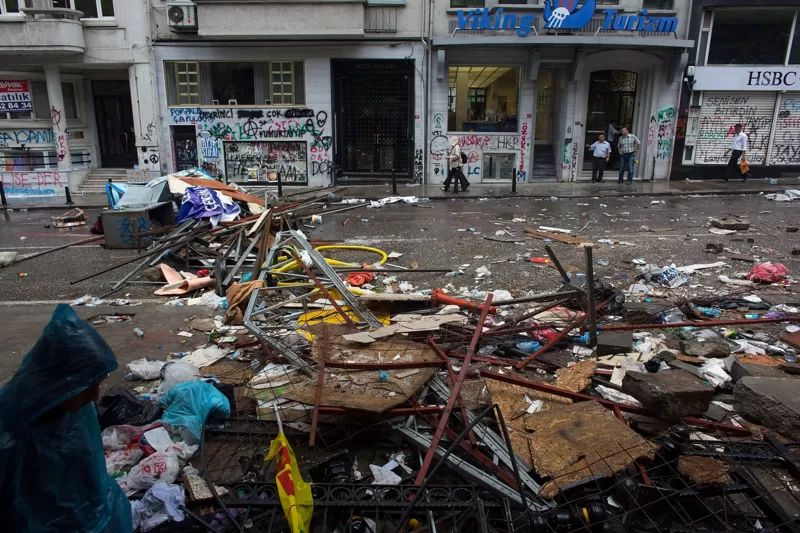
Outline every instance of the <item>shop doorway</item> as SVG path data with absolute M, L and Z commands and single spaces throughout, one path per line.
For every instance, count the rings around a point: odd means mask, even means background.
M 553 140 L 552 137 L 553 124 L 555 117 L 555 102 L 554 87 L 556 71 L 548 69 L 544 69 L 539 72 L 537 83 L 537 105 L 535 135 L 535 144 L 552 145 Z
M 410 180 L 413 176 L 413 71 L 413 62 L 409 60 L 333 60 L 334 119 L 335 137 L 334 154 L 337 181 L 389 181 L 394 173 L 399 180 Z
M 619 127 L 626 126 L 630 128 L 634 118 L 634 110 L 638 75 L 634 72 L 618 70 L 604 70 L 591 72 L 587 110 L 585 144 L 589 145 L 595 141 L 600 133 L 605 134 L 611 121 L 615 121 Z M 583 170 L 591 170 L 591 155 L 587 150 L 584 155 Z M 615 168 L 616 161 L 612 161 L 610 167 Z
M 558 97 L 564 93 L 562 82 L 561 71 L 554 69 L 543 69 L 538 73 L 537 86 L 537 97 L 533 162 L 533 178 L 539 180 L 557 180 L 556 158 L 554 149 L 555 125 L 558 121 L 557 114 L 561 103 Z
M 180 125 L 171 127 L 173 146 L 172 146 L 175 159 L 175 171 L 181 171 L 198 166 L 197 141 L 197 135 L 195 126 Z
M 97 137 L 99 142 L 101 167 L 110 168 L 131 168 L 137 164 L 137 156 L 135 144 L 135 135 L 129 82 L 125 80 L 116 80 L 112 81 L 92 81 L 93 99 L 97 129 Z

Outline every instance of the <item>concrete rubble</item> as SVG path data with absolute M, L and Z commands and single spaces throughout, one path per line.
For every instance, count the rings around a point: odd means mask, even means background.
M 596 251 L 615 244 L 595 243 L 561 228 L 508 224 L 509 247 L 521 241 L 536 247 L 538 260 L 519 263 L 554 270 L 560 278 L 548 292 L 532 293 L 524 287 L 491 287 L 491 262 L 430 269 L 371 246 L 316 240 L 313 233 L 328 213 L 424 202 L 417 197 L 392 197 L 370 204 L 339 199 L 333 190 L 263 197 L 209 179 L 198 172 L 167 177 L 172 194 L 184 195 L 177 222 L 145 233 L 137 257 L 107 269 L 128 268 L 101 300 L 140 278 L 152 283 L 166 306 L 207 308 L 213 317 L 193 317 L 179 333 L 192 348 L 157 362 L 142 358 L 131 364 L 125 388 L 111 389 L 101 401 L 106 469 L 144 515 L 138 524 L 159 522 L 151 531 L 167 531 L 179 522 L 191 530 L 242 531 L 268 514 L 271 531 L 291 531 L 282 507 L 269 443 L 285 438 L 314 500 L 310 531 L 645 531 L 777 531 L 800 515 L 797 499 L 793 515 L 773 501 L 782 496 L 767 492 L 758 481 L 768 474 L 800 486 L 796 459 L 786 450 L 800 440 L 796 334 L 800 315 L 790 294 L 791 275 L 774 284 L 728 285 L 714 293 L 695 291 L 707 278 L 746 281 L 725 262 L 659 266 L 634 255 L 618 278 L 595 275 Z M 186 207 L 192 196 L 185 190 L 204 186 L 227 198 L 214 213 Z M 712 228 L 743 232 L 749 223 L 714 219 Z M 475 288 L 455 283 L 457 272 L 477 273 Z M 723 255 L 721 245 L 710 243 L 707 251 Z M 421 285 L 421 273 L 433 280 Z

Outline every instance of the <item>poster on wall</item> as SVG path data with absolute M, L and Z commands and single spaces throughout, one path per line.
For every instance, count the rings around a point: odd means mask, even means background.
M 243 183 L 268 183 L 276 181 L 279 173 L 282 183 L 289 185 L 308 185 L 307 143 L 303 141 L 238 141 L 223 143 L 225 166 L 225 175 L 228 182 Z
M 8 112 L 12 113 L 23 112 L 31 112 L 33 108 L 29 83 L 27 80 L 0 80 L 0 112 Z

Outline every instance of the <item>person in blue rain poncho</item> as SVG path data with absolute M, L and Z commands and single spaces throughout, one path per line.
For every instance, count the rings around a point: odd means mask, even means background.
M 100 383 L 117 367 L 117 361 L 110 347 L 88 323 L 79 318 L 70 306 L 58 305 L 33 349 L 25 357 L 12 379 L 0 389 L 0 526 L 3 531 L 48 532 L 101 532 L 126 533 L 132 531 L 130 504 L 116 482 L 107 474 L 99 424 L 94 404 L 99 394 Z

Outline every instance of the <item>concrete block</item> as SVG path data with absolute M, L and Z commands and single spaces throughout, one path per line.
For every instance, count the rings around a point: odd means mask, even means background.
M 632 331 L 617 331 L 609 332 L 601 331 L 598 335 L 597 354 L 601 356 L 622 353 L 626 353 L 632 351 L 633 337 Z
M 678 418 L 683 416 L 700 415 L 707 411 L 711 400 L 714 394 L 714 389 L 692 374 L 683 370 L 671 369 L 652 374 L 648 374 L 637 372 L 628 372 L 623 379 L 622 390 L 640 401 L 644 406 L 659 415 L 669 418 Z
M 769 377 L 786 377 L 786 374 L 777 367 L 764 365 L 744 363 L 737 358 L 732 364 L 730 374 L 734 383 L 744 377 L 750 376 Z
M 726 218 L 720 219 L 711 219 L 711 225 L 718 228 L 722 229 L 731 230 L 745 230 L 749 229 L 750 225 L 748 222 L 744 222 L 739 220 Z
M 734 389 L 734 396 L 738 414 L 752 421 L 767 427 L 795 440 L 800 440 L 800 396 L 797 392 L 800 381 L 796 378 L 782 378 L 747 376 L 739 380 Z
M 715 339 L 711 340 L 684 340 L 680 342 L 680 346 L 683 353 L 694 356 L 712 358 L 724 358 L 730 355 L 731 349 L 729 344 L 724 339 Z

